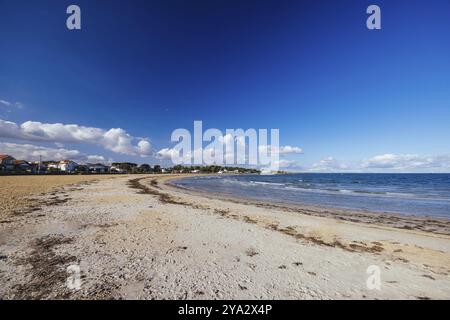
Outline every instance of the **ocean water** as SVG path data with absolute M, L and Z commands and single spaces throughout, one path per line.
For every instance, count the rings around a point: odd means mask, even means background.
M 307 173 L 303 174 L 271 175 L 232 175 L 195 177 L 176 180 L 174 184 L 191 189 L 250 199 L 271 201 L 290 204 L 308 204 L 386 213 L 443 217 L 450 218 L 450 174 L 322 174 Z

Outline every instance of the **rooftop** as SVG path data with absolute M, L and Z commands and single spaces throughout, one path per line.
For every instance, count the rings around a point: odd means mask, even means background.
M 6 158 L 10 157 L 13 158 L 9 155 L 3 154 L 0 154 L 0 160 L 6 159 Z

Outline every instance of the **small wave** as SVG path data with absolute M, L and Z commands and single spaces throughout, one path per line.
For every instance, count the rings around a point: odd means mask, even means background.
M 251 181 L 249 182 L 253 184 L 266 185 L 282 186 L 286 185 L 287 184 L 281 183 L 275 183 L 269 182 L 255 181 Z
M 191 184 L 195 186 L 199 182 L 203 181 L 210 186 L 203 187 L 214 188 L 215 184 L 236 188 L 237 191 L 241 188 L 249 189 L 258 188 L 263 191 L 266 187 L 269 193 L 272 190 L 283 190 L 295 192 L 306 192 L 336 195 L 340 194 L 347 197 L 349 196 L 395 198 L 409 200 L 442 201 L 448 202 L 450 199 L 444 195 L 438 194 L 429 194 L 426 192 L 404 192 L 405 190 L 395 190 L 395 186 L 388 189 L 388 185 L 384 188 L 371 188 L 371 186 L 365 186 L 360 182 L 356 180 L 351 181 L 352 185 L 333 185 L 329 183 L 322 185 L 318 183 L 313 184 L 305 182 L 305 179 L 296 179 L 290 182 L 286 181 L 280 182 L 260 181 L 253 179 L 246 179 L 239 177 L 224 177 L 211 176 L 207 177 L 193 177 L 188 179 L 184 179 L 176 184 L 187 185 Z M 357 188 L 355 182 L 359 182 Z
M 365 194 L 380 195 L 387 195 L 387 192 L 377 191 L 360 190 L 352 190 L 352 192 L 357 193 Z

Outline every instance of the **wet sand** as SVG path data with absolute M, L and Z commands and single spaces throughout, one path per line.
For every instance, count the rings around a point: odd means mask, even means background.
M 392 213 L 383 213 L 346 209 L 334 208 L 326 206 L 310 205 L 305 204 L 301 205 L 289 204 L 259 200 L 257 200 L 211 192 L 206 193 L 198 190 L 182 187 L 174 183 L 171 179 L 167 179 L 167 186 L 182 190 L 187 194 L 196 195 L 211 199 L 221 199 L 225 201 L 257 206 L 259 207 L 314 216 L 331 218 L 344 221 L 366 223 L 374 225 L 385 226 L 403 229 L 430 232 L 439 234 L 450 235 L 450 220 L 448 219 L 429 216 L 405 215 Z

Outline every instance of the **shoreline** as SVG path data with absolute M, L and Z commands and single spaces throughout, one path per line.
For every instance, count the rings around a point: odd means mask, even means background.
M 450 298 L 450 237 L 442 234 L 380 226 L 369 223 L 353 222 L 257 205 L 190 194 L 169 185 L 171 179 L 183 177 L 179 175 L 136 175 L 105 179 L 75 187 L 68 185 L 59 187 L 50 193 L 35 195 L 33 200 L 41 202 L 40 209 L 17 215 L 10 215 L 8 223 L 0 223 L 0 299 L 446 299 Z M 80 267 L 82 283 L 80 290 L 71 290 L 66 285 L 68 275 L 65 269 L 74 264 Z M 368 266 L 380 268 L 381 290 L 369 290 L 366 284 Z
M 183 177 L 173 178 L 166 179 L 164 183 L 169 187 L 182 190 L 189 194 L 202 196 L 211 199 L 219 199 L 244 204 L 254 205 L 267 208 L 271 208 L 303 214 L 359 223 L 373 223 L 378 225 L 408 230 L 417 230 L 445 235 L 450 235 L 450 218 L 437 217 L 426 215 L 403 214 L 387 212 L 363 211 L 359 210 L 312 204 L 296 204 L 292 203 L 286 204 L 281 201 L 265 200 L 241 197 L 234 195 L 227 195 L 220 193 L 203 191 L 174 184 L 173 180 L 185 179 L 193 176 L 187 175 Z

